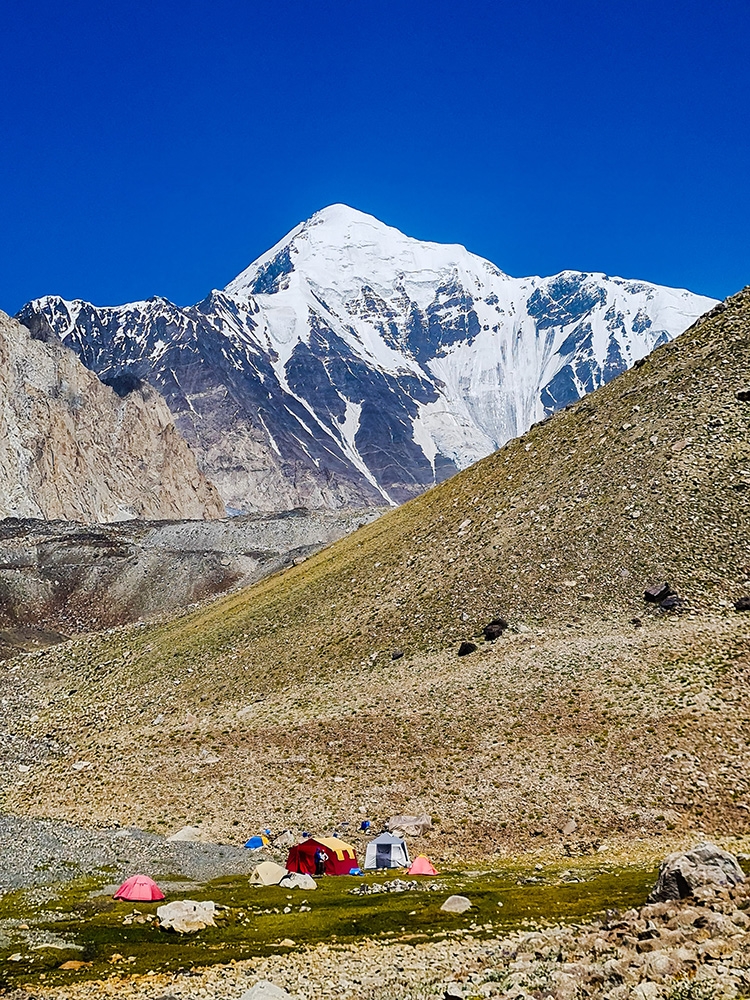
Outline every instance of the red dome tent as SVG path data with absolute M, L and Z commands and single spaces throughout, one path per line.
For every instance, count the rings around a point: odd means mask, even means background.
M 322 838 L 318 840 L 309 838 L 291 848 L 286 863 L 287 870 L 315 876 L 316 872 L 315 854 L 319 850 L 323 851 L 327 856 L 324 869 L 326 875 L 348 875 L 351 869 L 359 867 L 354 847 L 336 838 Z
M 113 898 L 131 901 L 159 901 L 166 898 L 158 886 L 150 877 L 143 875 L 136 875 L 127 879 L 118 889 Z

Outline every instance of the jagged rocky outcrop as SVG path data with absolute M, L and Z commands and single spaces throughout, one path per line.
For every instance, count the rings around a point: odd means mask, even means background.
M 43 344 L 31 337 L 27 328 L 0 311 L 0 516 L 59 518 L 89 522 L 117 521 L 134 517 L 167 518 L 212 518 L 224 516 L 224 507 L 215 488 L 198 469 L 195 457 L 177 430 L 165 401 L 149 386 L 136 387 L 121 396 L 83 366 L 76 355 L 55 339 Z
M 116 387 L 143 379 L 160 390 L 205 471 L 230 507 L 248 510 L 399 503 L 474 462 L 547 415 L 601 385 L 686 328 L 715 302 L 689 292 L 604 275 L 567 271 L 552 277 L 513 278 L 461 247 L 420 242 L 348 207 L 336 204 L 296 228 L 221 291 L 215 291 L 194 307 L 181 308 L 160 297 L 109 309 L 51 296 L 28 303 L 18 316 L 38 338 L 60 340 L 78 353 L 84 364 Z

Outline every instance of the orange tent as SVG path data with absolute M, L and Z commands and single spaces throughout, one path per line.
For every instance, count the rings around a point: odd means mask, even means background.
M 408 869 L 407 874 L 412 875 L 437 875 L 438 873 L 428 858 L 423 855 L 418 855 L 415 859 L 410 868 Z
M 126 880 L 118 889 L 113 898 L 131 901 L 160 901 L 166 897 L 158 886 L 150 877 L 143 875 L 135 875 Z

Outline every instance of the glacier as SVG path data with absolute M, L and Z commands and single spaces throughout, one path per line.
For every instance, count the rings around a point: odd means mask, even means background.
M 597 273 L 565 271 L 553 276 L 515 278 L 460 246 L 419 241 L 345 205 L 332 205 L 303 222 L 228 284 L 192 307 L 179 307 L 161 297 L 109 308 L 49 295 L 26 304 L 17 316 L 39 339 L 57 338 L 77 352 L 83 363 L 110 384 L 126 375 L 149 383 L 164 395 L 179 428 L 228 507 L 246 511 L 398 504 L 481 458 L 539 420 L 597 388 L 682 331 L 716 302 L 688 291 Z

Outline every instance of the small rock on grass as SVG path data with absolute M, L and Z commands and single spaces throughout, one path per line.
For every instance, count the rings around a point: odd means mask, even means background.
M 445 901 L 440 908 L 442 912 L 455 913 L 462 913 L 470 909 L 472 905 L 470 900 L 466 897 L 462 895 L 450 895 Z

